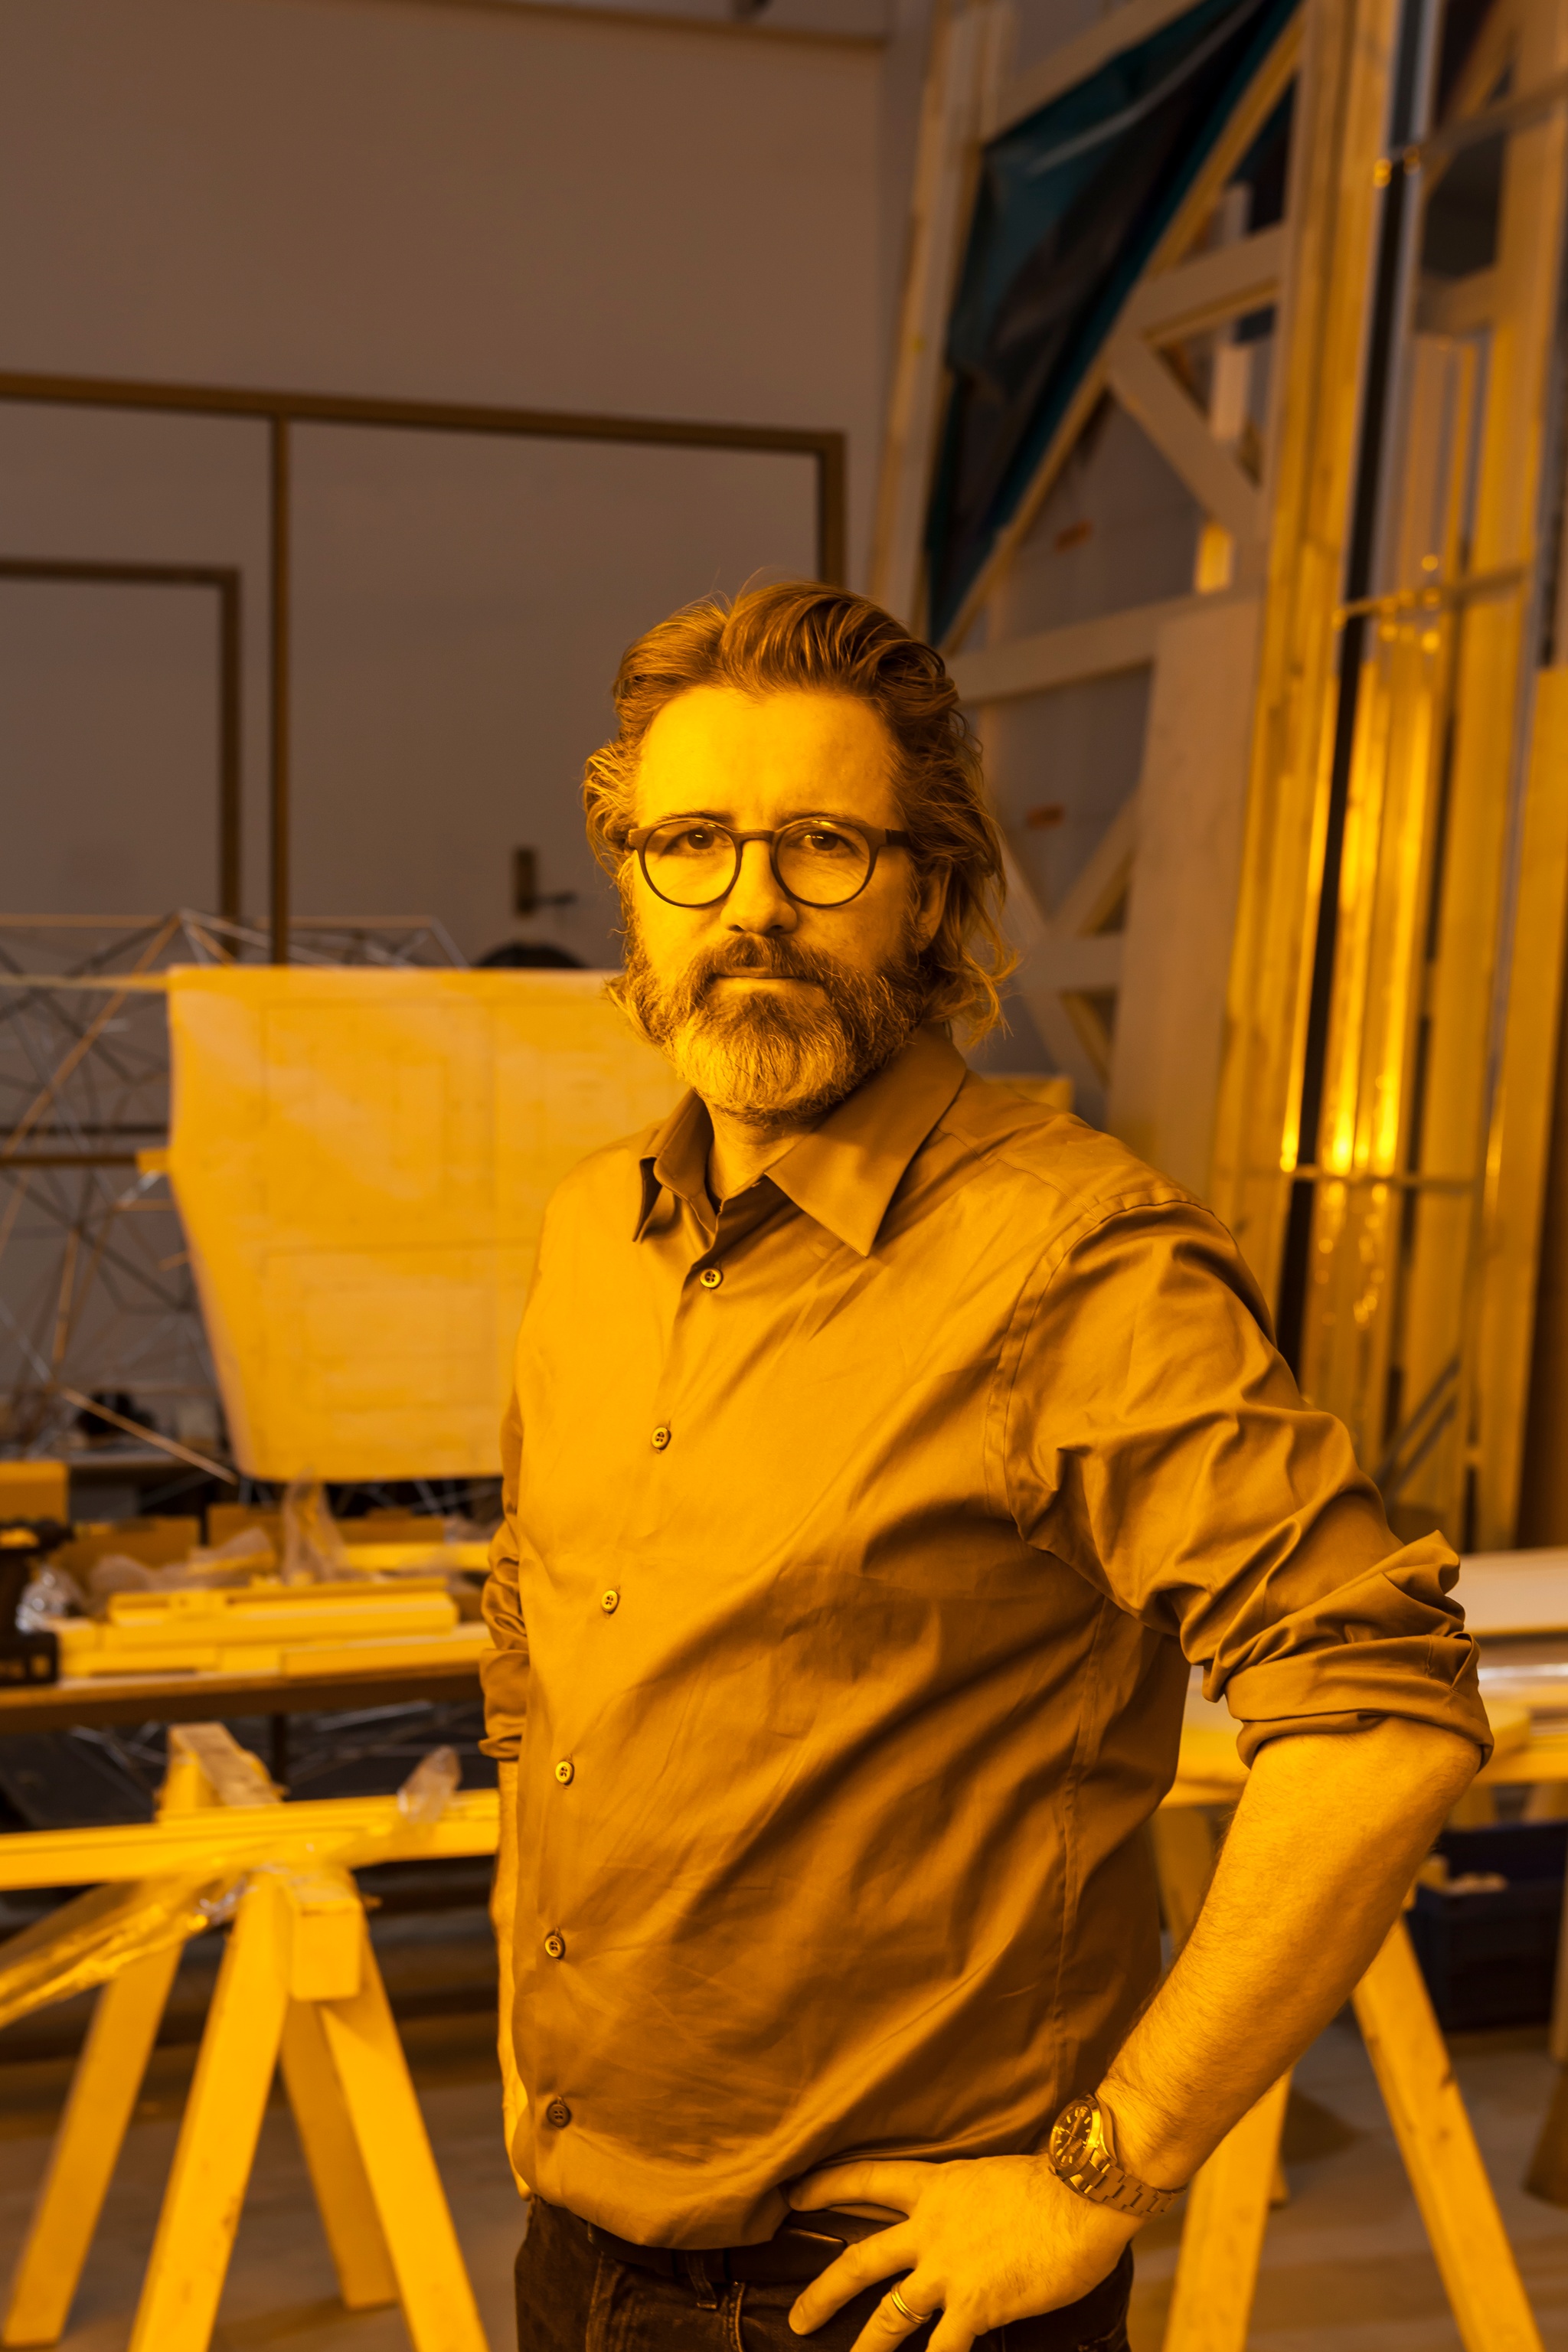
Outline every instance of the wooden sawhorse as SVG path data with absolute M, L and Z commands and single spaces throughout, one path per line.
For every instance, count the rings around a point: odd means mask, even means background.
M 260 1766 L 217 1725 L 173 1729 L 170 1774 L 153 1830 L 47 1833 L 0 1840 L 0 1847 L 135 1840 L 137 1860 L 166 1849 L 188 1864 L 205 1813 L 216 1874 L 238 1852 L 237 1898 L 131 2338 L 131 2352 L 207 2352 L 275 2069 L 279 2063 L 346 2307 L 400 2304 L 416 2352 L 489 2352 L 466 2268 L 348 1864 L 419 1850 L 486 1851 L 486 1832 L 465 1822 L 443 1841 L 424 1831 L 399 1838 L 393 1799 L 283 1808 Z M 62 2335 L 183 1949 L 176 1940 L 120 1969 L 100 1992 L 0 2326 L 5 2347 L 54 2345 Z M 373 1822 L 370 1836 L 332 1824 L 333 1811 Z M 59 1861 L 35 1852 L 32 1867 L 59 1873 Z M 54 1922 L 26 1933 L 36 1950 Z
M 1354 2011 L 1466 2352 L 1542 2352 L 1541 2339 L 1403 1917 L 1395 1925 L 1352 1995 Z M 1245 2352 L 1289 2088 L 1287 2074 L 1239 2121 L 1194 2178 L 1188 2197 L 1163 2352 Z M 1209 1807 L 1234 1804 L 1246 1773 L 1231 1748 L 1235 1772 L 1205 1782 L 1183 1773 L 1152 1824 L 1155 1858 L 1168 1923 L 1178 1948 L 1195 1920 L 1213 1867 L 1215 1847 Z

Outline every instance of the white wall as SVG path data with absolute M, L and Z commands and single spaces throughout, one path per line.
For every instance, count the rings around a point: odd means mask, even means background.
M 873 484 L 891 258 L 882 53 L 875 45 L 643 26 L 593 16 L 375 0 L 0 0 L 0 368 L 22 371 L 430 398 L 843 430 L 849 436 L 852 565 L 860 570 Z M 548 933 L 595 959 L 610 953 L 606 906 L 579 837 L 576 771 L 608 723 L 607 684 L 626 636 L 679 600 L 812 560 L 810 467 L 797 460 L 312 432 L 300 436 L 296 905 L 303 911 L 434 912 L 476 953 L 510 931 Z M 153 592 L 7 589 L 0 618 L 27 609 L 0 641 L 0 781 L 30 809 L 35 847 L 0 866 L 0 900 L 23 912 L 121 879 L 132 897 L 183 898 L 208 853 L 213 814 L 200 761 L 215 690 L 209 632 Z M 247 581 L 246 898 L 263 901 L 265 453 L 254 425 L 0 406 L 0 553 L 240 562 Z M 538 845 L 548 887 L 577 888 L 580 907 L 546 923 L 512 924 L 504 895 L 511 846 Z

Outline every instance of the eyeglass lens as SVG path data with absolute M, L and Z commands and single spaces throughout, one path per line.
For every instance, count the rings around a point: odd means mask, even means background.
M 828 906 L 843 903 L 855 897 L 865 884 L 873 860 L 869 844 L 855 830 L 816 819 L 783 830 L 773 845 L 776 870 L 784 888 L 807 905 Z M 658 827 L 648 837 L 644 850 L 645 868 L 652 887 L 669 902 L 690 908 L 712 903 L 730 888 L 738 870 L 740 854 L 730 833 L 715 825 L 684 818 Z

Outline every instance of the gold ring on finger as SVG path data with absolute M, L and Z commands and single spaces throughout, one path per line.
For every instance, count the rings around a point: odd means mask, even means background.
M 916 2326 L 925 2325 L 936 2314 L 916 2312 L 905 2303 L 898 2287 L 889 2289 L 890 2299 L 897 2311 L 907 2320 Z

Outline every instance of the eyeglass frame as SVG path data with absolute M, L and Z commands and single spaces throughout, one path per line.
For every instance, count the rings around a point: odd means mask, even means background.
M 770 866 L 776 886 L 792 903 L 821 911 L 832 911 L 853 903 L 869 885 L 881 852 L 888 847 L 913 848 L 913 837 L 908 831 L 879 827 L 857 819 L 843 819 L 823 810 L 791 821 L 785 826 L 769 831 L 739 832 L 701 812 L 676 812 L 649 824 L 629 830 L 624 837 L 625 847 L 636 854 L 646 882 L 660 901 L 690 911 L 702 911 L 724 902 L 741 878 L 744 847 L 754 840 L 767 843 Z M 789 888 L 779 871 L 776 845 L 782 835 L 817 822 L 860 835 L 869 850 L 869 863 L 860 885 L 845 898 L 826 902 L 805 899 Z M 711 899 L 692 903 L 667 898 L 648 872 L 646 851 L 650 837 L 665 826 L 698 819 L 731 841 L 735 865 L 730 882 Z

